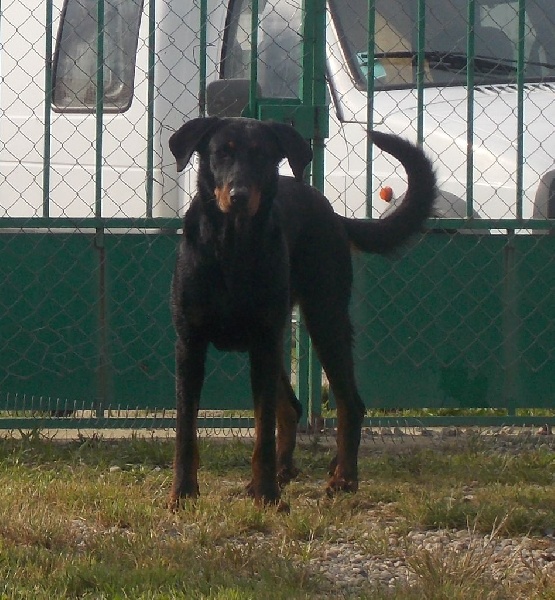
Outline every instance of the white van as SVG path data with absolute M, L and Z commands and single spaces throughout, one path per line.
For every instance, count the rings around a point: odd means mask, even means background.
M 194 169 L 188 169 L 178 180 L 166 140 L 184 121 L 203 113 L 205 82 L 222 79 L 246 80 L 250 75 L 252 0 L 208 0 L 206 5 L 175 0 L 4 0 L 0 21 L 0 217 L 172 217 L 181 212 L 194 185 Z M 347 215 L 379 217 L 388 207 L 378 196 L 400 197 L 404 189 L 404 171 L 379 153 L 372 164 L 372 194 L 367 195 L 367 130 L 374 128 L 421 140 L 436 166 L 441 194 L 439 209 L 444 216 L 520 220 L 555 218 L 555 15 L 550 0 L 527 0 L 521 13 L 518 0 L 426 0 L 423 21 L 417 13 L 418 2 L 376 0 L 374 56 L 368 50 L 367 0 L 328 0 L 326 54 L 331 128 L 326 142 L 325 191 L 337 211 Z M 302 0 L 258 0 L 259 26 L 257 31 L 258 83 L 262 98 L 294 98 L 298 95 L 302 60 Z M 469 45 L 468 11 L 475 14 Z M 106 27 L 99 50 L 98 21 Z M 371 112 L 368 108 L 368 89 L 374 89 Z M 100 61 L 104 63 L 103 77 L 98 77 Z

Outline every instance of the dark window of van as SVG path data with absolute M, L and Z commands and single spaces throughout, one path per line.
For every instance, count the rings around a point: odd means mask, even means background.
M 289 0 L 280 3 L 258 0 L 259 17 L 257 55 L 257 82 L 261 88 L 263 98 L 298 98 L 302 64 L 302 0 Z M 250 78 L 252 4 L 251 0 L 233 0 L 230 5 L 224 37 L 222 56 L 221 79 L 246 79 Z
M 474 84 L 479 85 L 517 84 L 520 2 L 516 0 L 475 0 L 474 45 L 474 56 L 470 62 L 467 55 L 468 15 L 468 0 L 425 0 L 424 86 L 465 86 L 468 80 L 467 65 L 473 64 Z M 376 89 L 394 89 L 413 88 L 417 85 L 418 23 L 418 3 L 404 0 L 375 0 L 374 64 L 368 65 L 368 0 L 329 0 L 331 14 L 349 66 L 360 89 L 365 89 L 367 74 L 372 72 Z M 526 83 L 555 81 L 555 21 L 553 17 L 552 0 L 527 0 L 524 15 L 524 79 Z
M 96 106 L 98 59 L 98 0 L 65 0 L 57 38 L 53 75 L 53 103 L 55 110 L 66 112 L 95 112 Z M 104 25 L 103 48 L 104 57 L 103 80 L 103 103 L 105 112 L 123 112 L 130 107 L 133 95 L 134 76 L 138 37 L 143 0 L 104 0 Z

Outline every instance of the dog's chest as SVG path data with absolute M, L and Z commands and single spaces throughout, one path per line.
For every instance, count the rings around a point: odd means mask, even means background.
M 212 247 L 201 253 L 197 248 L 185 247 L 179 262 L 184 266 L 176 282 L 179 288 L 177 296 L 179 306 L 176 307 L 184 317 L 189 327 L 201 331 L 206 338 L 221 350 L 247 350 L 254 335 L 283 327 L 289 311 L 289 275 L 286 257 L 278 252 L 277 257 L 257 249 L 259 254 L 249 254 L 238 257 L 230 253 L 219 253 Z
M 221 350 L 247 351 L 253 336 L 268 329 L 278 327 L 287 311 L 287 294 L 275 284 L 263 290 L 255 283 L 257 279 L 253 272 L 250 278 L 246 272 L 242 280 L 230 278 L 228 273 L 222 273 L 216 268 L 209 270 L 210 274 L 205 281 L 207 285 L 202 300 L 197 298 L 195 314 L 200 315 L 200 328 L 209 341 Z
M 227 216 L 207 214 L 199 203 L 186 215 L 184 233 L 179 254 L 176 277 L 174 281 L 174 299 L 178 313 L 183 316 L 188 329 L 194 328 L 217 346 L 226 349 L 246 349 L 254 332 L 283 327 L 289 311 L 289 264 L 287 247 L 280 222 L 271 211 L 249 220 L 243 221 Z

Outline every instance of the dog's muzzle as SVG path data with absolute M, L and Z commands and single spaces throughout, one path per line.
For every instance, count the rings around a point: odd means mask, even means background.
M 229 191 L 231 207 L 240 210 L 247 206 L 249 201 L 250 193 L 249 189 L 245 187 L 238 187 L 232 186 Z
M 220 210 L 225 213 L 235 212 L 236 213 L 246 212 L 250 216 L 254 216 L 259 208 L 261 195 L 257 189 L 240 186 L 230 186 L 226 185 L 215 189 L 215 194 L 217 203 Z

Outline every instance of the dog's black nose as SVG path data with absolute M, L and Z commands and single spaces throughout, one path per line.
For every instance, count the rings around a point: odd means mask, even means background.
M 243 205 L 248 203 L 249 196 L 249 192 L 248 188 L 240 186 L 233 186 L 230 190 L 230 197 L 232 204 L 239 206 Z

